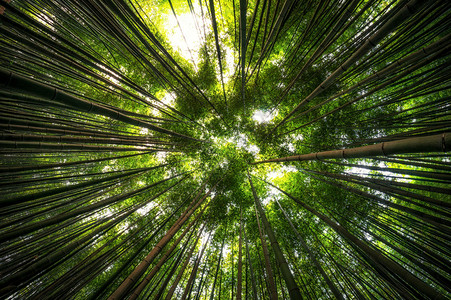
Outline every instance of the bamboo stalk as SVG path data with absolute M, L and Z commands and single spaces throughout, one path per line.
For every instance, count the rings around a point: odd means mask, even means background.
M 6 87 L 30 92 L 35 96 L 53 100 L 70 106 L 74 109 L 78 111 L 95 113 L 133 125 L 145 128 L 162 133 L 171 135 L 177 137 L 198 141 L 200 140 L 171 131 L 131 117 L 120 112 L 96 103 L 86 101 L 68 94 L 53 87 L 8 71 L 0 67 L 0 82 Z
M 384 268 L 397 275 L 408 284 L 432 299 L 446 299 L 442 294 L 426 283 L 422 281 L 417 277 L 395 261 L 390 259 L 378 251 L 367 245 L 366 243 L 359 239 L 342 226 L 295 197 L 290 194 L 271 184 L 274 187 L 320 219 L 327 224 L 340 235 L 360 249 L 373 260 L 374 263 L 380 264 Z
M 350 158 L 364 158 L 378 156 L 386 156 L 396 154 L 412 153 L 443 152 L 451 151 L 451 133 L 445 132 L 446 133 L 429 136 L 416 137 L 380 143 L 372 145 L 338 150 L 325 151 L 301 155 L 297 155 L 279 158 L 270 159 L 251 163 L 253 165 L 264 163 L 276 162 L 299 161 L 319 160 L 337 158 L 335 159 Z

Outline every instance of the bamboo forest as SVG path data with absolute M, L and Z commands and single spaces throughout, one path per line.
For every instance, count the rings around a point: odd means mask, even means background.
M 33 0 L 0 0 L 0 299 L 208 299 L 451 299 L 451 29 L 451 2 L 447 0 Z

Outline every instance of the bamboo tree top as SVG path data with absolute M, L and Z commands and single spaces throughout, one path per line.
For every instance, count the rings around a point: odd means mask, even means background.
M 451 238 L 451 165 L 449 158 L 451 131 L 451 29 L 451 3 L 445 0 L 367 1 L 242 0 L 238 1 L 41 0 L 0 2 L 0 298 L 11 299 L 267 299 L 446 299 L 451 297 L 448 242 Z

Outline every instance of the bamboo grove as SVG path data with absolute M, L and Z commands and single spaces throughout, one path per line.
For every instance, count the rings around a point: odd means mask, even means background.
M 241 0 L 169 1 L 119 0 L 0 0 L 0 299 L 449 299 L 451 295 L 451 160 L 451 2 L 444 0 Z

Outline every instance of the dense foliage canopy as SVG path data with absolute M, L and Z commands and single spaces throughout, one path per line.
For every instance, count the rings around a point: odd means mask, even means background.
M 451 162 L 447 153 L 451 147 L 451 2 L 444 0 L 247 0 L 164 1 L 154 0 L 1 0 L 0 5 L 0 191 L 0 298 L 17 299 L 243 299 L 445 299 L 451 296 L 450 254 L 451 220 Z

